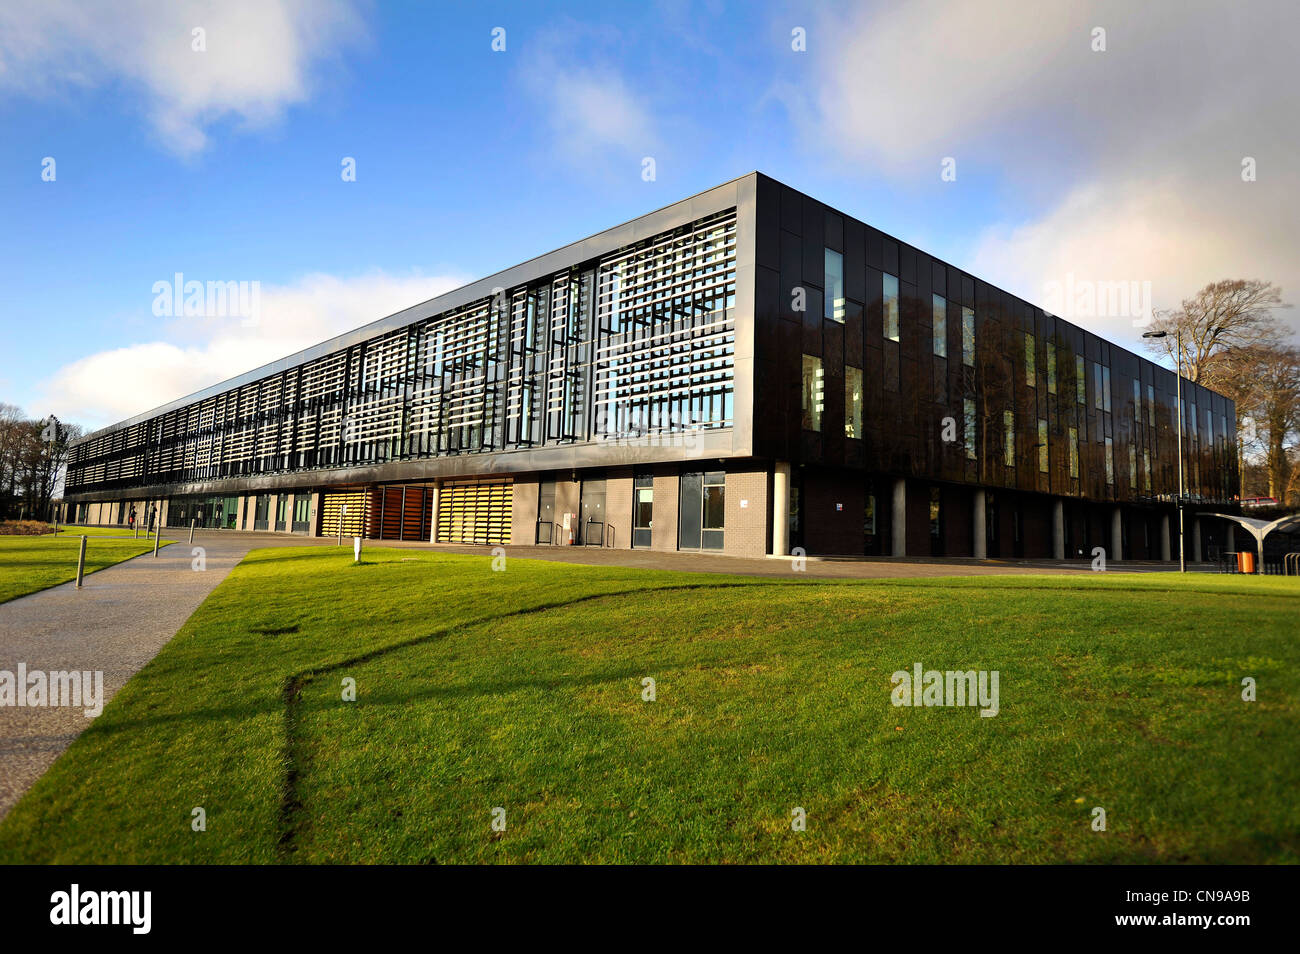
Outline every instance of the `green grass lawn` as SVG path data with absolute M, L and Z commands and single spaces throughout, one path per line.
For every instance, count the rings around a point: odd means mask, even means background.
M 137 540 L 125 532 L 107 528 L 61 528 L 59 535 L 27 536 L 0 536 L 0 603 L 43 589 L 75 579 L 81 534 L 88 536 L 85 570 L 87 574 L 153 550 L 153 539 L 142 536 Z
M 360 567 L 332 548 L 257 550 L 235 569 L 158 657 L 136 676 L 0 825 L 1 862 L 995 862 L 1296 862 L 1300 854 L 1300 750 L 1295 744 L 1300 680 L 1300 585 L 1278 578 L 1112 574 L 887 581 L 773 580 L 590 567 L 511 559 L 505 572 L 491 572 L 490 558 L 372 548 Z M 895 708 L 889 676 L 918 662 L 927 668 L 1000 671 L 1000 715 L 982 719 L 974 708 Z M 1242 677 L 1258 680 L 1258 702 L 1241 701 Z M 1091 830 L 1092 807 L 1106 809 L 1108 831 Z M 807 831 L 790 830 L 794 807 L 807 810 Z M 657 701 L 642 702 L 642 678 L 656 679 Z M 207 831 L 191 831 L 193 808 L 206 811 Z M 492 831 L 492 810 L 505 809 L 506 831 Z M 343 679 L 355 679 L 357 701 L 342 700 Z

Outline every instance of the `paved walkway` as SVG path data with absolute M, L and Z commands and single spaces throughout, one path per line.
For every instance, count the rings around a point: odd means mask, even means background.
M 192 549 L 184 540 L 161 549 L 156 559 L 149 553 L 85 576 L 81 592 L 68 583 L 0 604 L 0 670 L 16 673 L 20 662 L 30 671 L 102 671 L 104 704 L 175 635 L 185 621 L 248 551 L 256 547 L 303 544 L 301 538 L 269 534 L 225 534 L 200 532 L 194 542 L 206 548 L 206 570 L 198 573 L 191 568 Z M 0 707 L 0 817 L 4 816 L 17 800 L 91 722 L 80 707 Z

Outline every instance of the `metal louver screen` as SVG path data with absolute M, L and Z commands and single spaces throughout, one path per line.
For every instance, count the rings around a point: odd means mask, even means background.
M 509 544 L 511 531 L 512 483 L 508 481 L 449 483 L 441 489 L 438 507 L 438 542 L 481 544 Z

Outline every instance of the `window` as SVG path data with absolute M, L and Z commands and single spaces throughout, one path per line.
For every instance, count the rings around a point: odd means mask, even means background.
M 1079 476 L 1079 445 L 1078 430 L 1075 426 L 1068 429 L 1069 452 L 1069 474 L 1072 479 L 1077 479 Z
M 1099 363 L 1093 362 L 1094 394 L 1094 408 L 1098 410 L 1103 410 L 1103 383 L 1102 368 Z
M 1038 419 L 1038 449 L 1039 473 L 1048 473 L 1049 467 L 1048 424 L 1046 419 Z
M 1145 491 L 1150 492 L 1152 487 L 1150 454 L 1149 450 L 1144 449 L 1142 453 L 1143 463 L 1143 482 Z
M 1076 402 L 1080 405 L 1086 405 L 1086 387 L 1084 358 L 1079 355 L 1075 355 L 1075 364 Z
M 963 364 L 970 367 L 974 367 L 975 355 L 975 318 L 973 310 L 968 307 L 962 307 L 962 350 Z
M 1015 428 L 1013 411 L 1005 410 L 1003 415 L 1004 433 L 1004 462 L 1007 467 L 1015 467 Z
M 862 369 L 846 365 L 845 374 L 845 437 L 860 440 L 863 436 L 863 373 Z
M 1036 387 L 1036 367 L 1035 344 L 1034 335 L 1031 333 L 1025 333 L 1024 339 L 1025 357 L 1025 373 L 1027 386 L 1032 387 Z
M 1136 446 L 1130 442 L 1128 449 L 1129 467 L 1129 483 L 1130 489 L 1135 489 L 1137 485 L 1137 461 Z
M 1113 485 L 1115 481 L 1113 454 L 1113 443 L 1112 438 L 1106 437 L 1104 441 L 1105 451 L 1105 458 L 1106 480 L 1107 485 Z
M 824 397 L 823 392 L 823 364 L 820 358 L 805 354 L 803 358 L 802 403 L 802 429 L 820 432 Z
M 826 247 L 824 251 L 825 272 L 824 317 L 842 323 L 845 319 L 845 310 L 843 268 L 843 259 L 842 254 Z
M 1056 363 L 1057 356 L 1055 344 L 1049 341 L 1046 354 L 1047 358 L 1047 384 L 1049 394 L 1057 394 Z
M 889 274 L 883 274 L 883 329 L 884 337 L 897 343 L 900 339 L 899 324 L 899 286 L 897 277 Z
M 946 317 L 947 303 L 944 297 L 936 294 L 932 296 L 933 351 L 936 356 L 946 357 L 947 353 L 946 346 Z
M 930 487 L 929 514 L 930 532 L 931 538 L 938 538 L 941 534 L 941 492 L 939 487 Z
M 1103 398 L 1102 405 L 1103 410 L 1107 413 L 1111 413 L 1112 409 L 1111 390 L 1111 372 L 1109 366 L 1103 366 L 1102 371 L 1102 394 Z
M 864 523 L 864 534 L 867 536 L 873 536 L 877 533 L 876 524 L 876 499 L 874 494 L 867 494 L 865 500 Z
M 966 398 L 963 403 L 964 417 L 964 431 L 963 436 L 966 459 L 973 460 L 977 459 L 976 448 L 976 407 L 974 399 Z
M 1154 389 L 1153 385 L 1147 384 L 1147 404 L 1148 424 L 1155 427 L 1155 402 Z

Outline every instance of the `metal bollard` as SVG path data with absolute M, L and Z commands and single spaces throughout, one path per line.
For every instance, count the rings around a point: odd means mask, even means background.
M 192 519 L 191 524 L 189 538 L 189 543 L 192 544 L 194 536 L 195 526 L 196 521 Z
M 81 589 L 83 584 L 85 557 L 87 546 L 87 535 L 81 535 L 78 560 L 76 575 L 76 589 Z
M 160 538 L 161 524 L 159 520 L 155 527 L 155 537 L 153 555 L 156 558 L 158 554 Z

